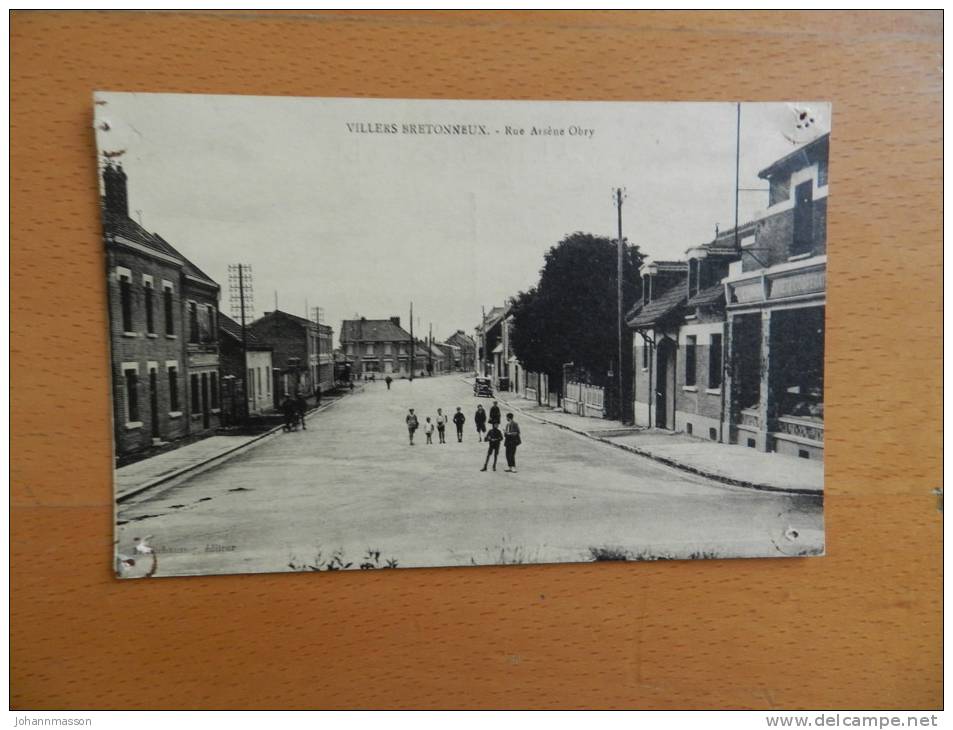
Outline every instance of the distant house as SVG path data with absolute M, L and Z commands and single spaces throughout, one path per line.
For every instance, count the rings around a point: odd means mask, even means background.
M 454 360 L 454 369 L 463 372 L 472 373 L 476 367 L 476 352 L 477 346 L 475 341 L 462 330 L 458 330 L 446 339 L 446 343 L 459 349 L 459 358 Z
M 424 345 L 417 345 L 411 358 L 411 334 L 402 328 L 399 317 L 392 317 L 388 319 L 369 319 L 362 317 L 358 319 L 344 320 L 341 327 L 340 341 L 341 349 L 346 359 L 351 365 L 351 371 L 354 377 L 361 378 L 367 375 L 388 374 L 399 377 L 407 377 L 411 371 L 412 361 L 415 375 L 427 369 L 428 353 Z
M 244 417 L 247 404 L 247 415 L 257 415 L 275 409 L 272 348 L 265 345 L 249 330 L 245 335 L 247 346 L 247 369 L 244 355 L 243 338 L 240 324 L 226 315 L 219 313 L 219 339 L 223 425 L 232 425 Z
M 330 326 L 317 323 L 302 317 L 279 310 L 264 313 L 264 315 L 249 325 L 249 329 L 262 345 L 270 347 L 272 351 L 272 362 L 276 377 L 274 397 L 280 398 L 286 395 L 303 395 L 308 399 L 312 399 L 320 387 L 321 392 L 334 388 L 333 330 Z
M 103 227 L 107 266 L 115 454 L 120 458 L 185 436 L 213 431 L 219 424 L 219 403 L 217 324 L 219 286 L 161 236 L 147 231 L 129 216 L 127 177 L 121 166 L 107 163 L 102 170 L 103 194 Z

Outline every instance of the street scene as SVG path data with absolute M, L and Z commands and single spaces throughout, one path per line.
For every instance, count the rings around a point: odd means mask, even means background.
M 641 104 L 304 99 L 110 93 L 97 95 L 97 136 L 107 276 L 115 465 L 114 571 L 121 578 L 571 562 L 819 556 L 824 554 L 824 361 L 830 108 L 825 104 Z M 195 173 L 184 181 L 175 172 L 188 164 Z
M 766 492 L 734 487 L 681 471 L 514 412 L 523 434 L 517 473 L 505 473 L 502 455 L 496 471 L 480 472 L 487 449 L 478 439 L 472 415 L 479 401 L 489 408 L 489 399 L 473 397 L 471 385 L 455 375 L 396 382 L 390 391 L 379 381 L 309 419 L 308 430 L 277 435 L 216 468 L 163 492 L 119 504 L 119 544 L 134 554 L 135 538 L 151 535 L 150 546 L 157 551 L 158 575 L 258 572 L 334 567 L 335 557 L 356 567 L 378 551 L 377 567 L 386 567 L 388 560 L 401 567 L 635 559 L 714 557 L 730 549 L 735 556 L 796 555 L 820 551 L 823 541 L 820 505 L 817 496 Z M 457 442 L 452 423 L 445 444 L 426 444 L 421 433 L 409 447 L 404 419 L 408 407 L 432 416 L 438 407 L 451 412 L 459 405 L 467 415 L 462 444 Z

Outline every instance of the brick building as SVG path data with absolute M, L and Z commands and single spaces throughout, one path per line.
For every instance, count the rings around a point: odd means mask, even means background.
M 758 175 L 769 182 L 769 206 L 764 214 L 734 230 L 719 233 L 712 242 L 687 250 L 687 262 L 649 262 L 642 266 L 644 300 L 628 313 L 627 322 L 634 332 L 634 416 L 637 424 L 685 432 L 699 437 L 807 458 L 823 458 L 823 376 L 826 269 L 827 170 L 829 135 L 823 135 L 766 167 Z
M 127 177 L 121 166 L 107 163 L 102 170 L 102 200 L 109 317 L 115 451 L 118 458 L 191 434 L 213 430 L 218 424 L 217 345 L 215 335 L 202 337 L 201 321 L 208 328 L 216 316 L 219 287 L 162 237 L 148 231 L 129 217 Z M 192 343 L 193 323 L 199 326 L 196 341 Z
M 275 372 L 274 397 L 280 398 L 286 395 L 302 394 L 312 401 L 318 389 L 322 392 L 332 389 L 334 385 L 333 330 L 330 326 L 316 323 L 308 319 L 279 310 L 266 313 L 247 327 L 263 346 L 271 347 L 272 353 L 272 364 Z

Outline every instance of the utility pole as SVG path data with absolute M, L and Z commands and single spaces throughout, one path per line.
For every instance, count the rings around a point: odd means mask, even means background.
M 735 193 L 735 208 L 734 247 L 736 251 L 739 250 L 739 236 L 738 232 L 739 218 L 739 202 L 740 180 L 740 126 L 741 106 L 740 102 L 737 102 L 736 111 L 736 170 Z
M 620 420 L 625 420 L 625 406 L 623 394 L 623 274 L 624 246 L 622 230 L 622 212 L 623 192 L 622 188 L 617 188 L 615 192 L 615 199 L 617 210 L 618 236 L 617 245 L 617 360 L 616 371 L 618 404 Z
M 482 318 L 481 323 L 481 346 L 480 350 L 481 358 L 480 368 L 482 376 L 486 377 L 486 334 L 485 330 L 486 322 L 485 306 L 481 306 L 481 314 Z
M 415 346 L 413 322 L 413 301 L 410 304 L 410 345 L 409 366 L 410 364 L 409 380 L 412 382 L 414 378 L 415 360 Z
M 251 266 L 243 264 L 228 265 L 232 316 L 238 315 L 241 324 L 242 340 L 242 358 L 243 366 L 242 381 L 245 385 L 243 396 L 243 404 L 239 411 L 246 420 L 249 415 L 249 405 L 248 401 L 250 384 L 248 380 L 248 364 L 246 315 L 252 311 L 252 301 Z
M 432 323 L 429 323 L 428 348 L 428 367 L 429 375 L 433 376 L 433 350 Z

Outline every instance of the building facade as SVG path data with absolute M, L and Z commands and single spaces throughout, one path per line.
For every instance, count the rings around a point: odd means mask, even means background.
M 247 370 L 241 327 L 238 323 L 220 312 L 218 321 L 219 329 L 219 343 L 222 417 L 223 425 L 233 425 L 241 422 L 245 415 L 255 416 L 274 410 L 274 377 L 271 348 L 262 344 L 252 332 L 245 332 L 247 347 Z
M 769 206 L 764 214 L 736 229 L 718 234 L 712 242 L 687 250 L 687 261 L 645 263 L 642 268 L 644 299 L 627 315 L 627 323 L 634 331 L 634 412 L 637 425 L 680 431 L 703 438 L 811 459 L 823 459 L 823 382 L 826 282 L 827 167 L 829 135 L 823 135 L 770 165 L 758 174 L 769 183 Z
M 211 432 L 219 425 L 218 370 L 217 338 L 199 330 L 194 343 L 192 324 L 215 322 L 220 287 L 160 236 L 149 232 L 129 217 L 127 177 L 121 166 L 107 163 L 102 170 L 103 196 L 102 201 L 109 315 L 115 454 L 121 458 L 194 433 Z
M 455 359 L 454 364 L 454 369 L 461 372 L 471 373 L 475 371 L 476 361 L 476 343 L 472 338 L 465 334 L 464 330 L 458 330 L 446 339 L 446 343 L 459 349 L 459 359 Z
M 313 403 L 317 393 L 332 389 L 334 385 L 333 330 L 330 326 L 317 323 L 302 317 L 279 310 L 264 313 L 264 315 L 250 324 L 248 328 L 262 345 L 271 349 L 274 380 L 272 387 L 272 398 L 301 395 Z
M 340 341 L 342 354 L 351 365 L 351 372 L 354 377 L 376 376 L 408 377 L 413 366 L 415 376 L 426 370 L 429 356 L 426 346 L 421 343 L 412 348 L 410 333 L 402 328 L 399 316 L 386 319 L 370 319 L 362 318 L 342 321 Z

